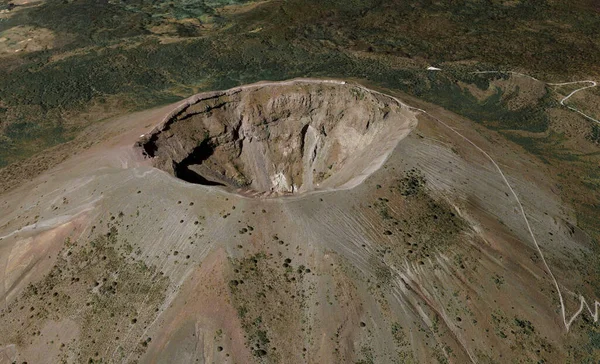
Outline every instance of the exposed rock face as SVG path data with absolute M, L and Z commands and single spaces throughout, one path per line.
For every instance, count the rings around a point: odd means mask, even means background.
M 406 135 L 417 122 L 412 113 L 393 98 L 354 85 L 326 83 L 309 83 L 298 81 L 265 86 L 257 85 L 204 95 L 194 99 L 172 115 L 163 125 L 139 142 L 145 153 L 152 158 L 154 166 L 188 182 L 210 185 L 222 185 L 248 191 L 275 193 L 297 193 L 320 189 L 347 188 L 357 185 L 381 165 L 400 139 Z

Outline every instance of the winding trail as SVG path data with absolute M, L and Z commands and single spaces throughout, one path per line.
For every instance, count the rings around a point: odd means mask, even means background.
M 523 206 L 518 196 L 508 181 L 504 173 L 494 159 L 486 152 L 470 140 L 455 129 L 439 119 L 428 113 L 424 110 L 416 108 L 411 109 L 424 113 L 455 133 L 465 140 L 479 151 L 488 159 L 491 161 L 503 179 L 505 183 L 510 190 L 520 209 L 521 214 L 526 224 L 529 233 L 547 272 L 550 276 L 557 291 L 561 307 L 561 315 L 567 332 L 569 331 L 572 324 L 583 312 L 585 308 L 595 322 L 598 322 L 600 314 L 600 302 L 596 299 L 591 306 L 582 294 L 579 294 L 580 306 L 578 310 L 569 317 L 566 312 L 566 307 L 564 301 L 564 297 L 559 284 L 555 276 L 549 266 L 533 232 Z M 593 118 L 576 109 L 564 104 L 568 99 L 576 93 L 583 90 L 597 86 L 597 81 L 585 80 L 559 83 L 545 83 L 551 86 L 558 86 L 582 83 L 589 83 L 590 85 L 579 88 L 573 91 L 559 102 L 564 106 L 576 112 L 590 120 L 600 124 L 600 121 Z M 479 71 L 473 73 L 477 74 L 496 73 L 507 73 L 532 79 L 539 82 L 544 82 L 528 75 L 511 71 Z
M 471 73 L 476 74 L 510 74 L 518 76 L 523 77 L 529 78 L 536 81 L 544 83 L 550 86 L 562 86 L 575 84 L 586 83 L 590 85 L 576 89 L 569 94 L 560 100 L 560 104 L 577 113 L 589 120 L 594 122 L 600 124 L 600 120 L 593 118 L 595 117 L 590 116 L 575 108 L 565 104 L 566 101 L 575 94 L 583 90 L 599 86 L 597 82 L 592 80 L 586 80 L 567 82 L 551 83 L 547 83 L 536 78 L 532 76 L 517 72 L 511 71 L 477 71 Z
M 595 322 L 598 322 L 600 315 L 600 302 L 595 300 L 591 307 L 583 295 L 579 294 L 580 305 L 579 309 L 569 317 L 566 311 L 566 307 L 563 294 L 556 278 L 549 266 L 533 231 L 522 203 L 509 181 L 497 162 L 484 150 L 457 130 L 438 118 L 432 115 L 425 110 L 408 105 L 393 96 L 387 95 L 410 109 L 425 114 L 466 141 L 486 157 L 494 166 L 509 189 L 512 195 L 519 207 L 519 209 L 535 247 L 543 263 L 544 267 L 549 275 L 557 291 L 561 307 L 561 316 L 567 332 L 569 331 L 572 324 L 583 312 L 585 308 Z M 600 124 L 600 121 L 588 116 L 576 109 L 564 104 L 571 96 L 580 91 L 597 86 L 597 82 L 586 80 L 584 81 L 578 81 L 562 83 L 546 83 L 547 85 L 556 86 L 581 83 L 590 83 L 590 85 L 576 89 L 560 101 L 561 105 L 565 106 L 590 120 Z M 516 72 L 490 71 L 480 71 L 475 73 L 508 73 L 523 77 L 527 77 L 539 82 L 543 82 L 531 76 Z M 358 85 L 359 88 L 375 93 L 377 92 Z
M 577 92 L 597 86 L 597 82 L 590 80 L 586 80 L 582 81 L 578 81 L 562 83 L 548 83 L 548 85 L 554 86 L 558 86 L 574 84 L 581 83 L 589 83 L 590 85 L 579 88 L 573 91 L 568 95 L 562 99 L 561 98 L 560 104 L 575 112 L 576 112 L 584 117 L 589 120 L 600 124 L 600 120 L 598 120 L 586 114 L 575 108 L 565 104 L 565 100 L 566 101 Z
M 533 243 L 543 263 L 544 267 L 551 279 L 557 291 L 561 307 L 561 314 L 567 333 L 572 324 L 582 313 L 586 309 L 595 322 L 598 322 L 600 310 L 600 302 L 594 301 L 593 305 L 594 309 L 589 305 L 583 295 L 579 295 L 580 307 L 574 314 L 568 317 L 564 300 L 558 281 L 549 266 L 533 231 L 523 205 L 520 199 L 497 162 L 484 150 L 453 127 L 422 109 L 408 105 L 397 98 L 365 87 L 359 84 L 336 80 L 302 79 L 295 79 L 290 81 L 276 82 L 266 82 L 233 88 L 227 91 L 235 92 L 249 88 L 260 87 L 265 87 L 273 85 L 289 85 L 298 83 L 346 85 L 359 88 L 371 93 L 389 97 L 410 110 L 424 114 L 451 131 L 463 139 L 486 157 L 493 165 L 510 191 L 517 204 Z M 575 90 L 560 101 L 562 105 L 592 121 L 600 124 L 600 122 L 576 109 L 564 104 L 568 99 L 579 91 L 597 86 L 597 82 L 588 80 L 562 83 L 544 83 L 553 86 L 557 86 L 581 83 L 587 83 L 591 84 Z M 197 95 L 186 99 L 164 118 L 157 128 L 161 128 L 174 114 L 197 100 Z M 544 82 L 528 75 L 511 71 L 479 71 L 474 73 L 482 74 L 489 73 L 507 73 L 529 78 L 540 82 Z M 477 362 L 473 354 L 463 343 L 463 347 L 473 363 Z M 144 330 L 142 336 L 158 321 L 158 316 Z M 118 343 L 112 352 L 111 361 L 114 359 L 120 345 Z M 126 362 L 131 356 L 133 351 L 129 351 L 123 358 L 122 362 Z M 131 329 L 126 334 L 127 339 L 133 330 Z

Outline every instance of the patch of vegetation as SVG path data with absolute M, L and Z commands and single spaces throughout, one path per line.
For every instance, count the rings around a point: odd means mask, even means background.
M 27 150 L 31 145 L 35 145 L 34 149 L 46 149 L 55 145 L 64 143 L 72 138 L 61 125 L 48 125 L 41 121 L 30 120 L 12 124 L 8 124 L 4 132 L 3 141 L 0 145 L 0 169 L 10 162 L 32 155 Z
M 497 274 L 495 274 L 492 278 L 493 281 L 498 289 L 502 288 L 501 287 L 505 282 L 504 277 Z
M 215 9 L 227 5 L 246 3 L 248 0 L 215 0 L 201 1 L 177 0 L 166 2 L 158 0 L 145 1 L 141 0 L 100 2 L 87 0 L 73 0 L 65 1 L 49 0 L 38 6 L 27 9 L 23 9 L 16 14 L 0 24 L 0 31 L 22 24 L 29 24 L 49 29 L 70 40 L 70 42 L 61 42 L 64 50 L 93 45 L 108 45 L 131 38 L 152 34 L 151 30 L 157 26 L 174 25 L 169 35 L 190 36 L 198 36 L 203 23 L 217 23 L 222 22 Z M 177 21 L 177 20 L 197 20 L 187 23 Z
M 426 86 L 415 90 L 415 94 L 472 120 L 495 130 L 522 130 L 532 132 L 542 132 L 548 129 L 548 118 L 545 112 L 547 108 L 557 105 L 548 92 L 534 104 L 524 106 L 519 109 L 514 110 L 507 105 L 511 95 L 505 95 L 503 89 L 492 84 L 494 80 L 506 78 L 507 74 L 473 74 L 465 73 L 458 69 L 451 73 L 432 73 L 428 78 Z M 488 87 L 493 87 L 493 93 L 485 99 L 480 101 L 467 89 L 460 86 L 458 81 L 474 85 L 487 91 Z
M 115 349 L 119 358 L 131 354 L 136 358 L 143 353 L 147 345 L 142 345 L 138 340 L 145 326 L 156 317 L 156 310 L 165 297 L 165 293 L 169 280 L 154 268 L 130 257 L 124 253 L 127 244 L 119 240 L 117 229 L 113 227 L 107 233 L 87 242 L 75 242 L 67 241 L 53 268 L 41 281 L 29 285 L 18 298 L 0 313 L 0 335 L 4 342 L 13 342 L 26 347 L 31 340 L 31 336 L 40 335 L 43 327 L 51 321 L 74 320 L 81 331 L 74 341 L 62 343 L 60 356 L 64 359 L 76 355 L 78 362 L 87 362 L 89 358 L 95 361 L 107 360 L 105 353 L 112 354 Z
M 518 318 L 515 317 L 515 322 L 516 324 L 521 330 L 525 335 L 529 335 L 534 334 L 535 330 L 531 322 L 527 320 L 522 320 Z
M 588 334 L 589 338 L 589 342 L 592 347 L 597 350 L 600 350 L 600 333 L 595 331 L 590 331 Z
M 565 147 L 562 143 L 567 139 L 562 135 L 552 132 L 548 136 L 542 137 L 536 137 L 522 136 L 512 133 L 502 133 L 507 139 L 522 146 L 525 150 L 534 155 L 547 164 L 553 164 L 553 162 L 559 161 L 574 162 L 579 160 L 580 158 L 577 153 L 570 149 Z
M 587 139 L 596 144 L 600 144 L 600 126 L 596 125 L 598 124 L 593 124 L 590 132 L 587 136 Z
M 307 272 L 306 267 L 302 266 L 294 267 L 292 259 L 288 258 L 277 259 L 268 257 L 262 252 L 249 257 L 231 260 L 232 270 L 232 278 L 228 284 L 233 297 L 234 306 L 238 308 L 238 315 L 247 334 L 247 345 L 255 356 L 259 358 L 266 358 L 272 362 L 289 362 L 294 353 L 302 352 L 303 334 L 305 329 L 302 325 L 302 317 L 306 302 L 306 295 L 302 283 Z
M 392 256 L 401 261 L 408 260 L 422 265 L 438 249 L 445 250 L 448 246 L 459 242 L 467 225 L 453 210 L 452 206 L 446 200 L 433 198 L 426 187 L 426 181 L 421 172 L 414 168 L 405 172 L 404 176 L 398 179 L 388 196 L 380 198 L 371 206 L 377 209 L 381 218 L 382 235 L 390 236 L 389 242 L 378 250 L 380 257 L 376 259 Z M 389 267 L 373 264 L 382 285 L 390 279 Z M 386 211 L 385 215 L 381 215 L 381 211 Z
M 357 361 L 356 360 L 356 364 L 373 364 L 375 363 L 374 358 L 374 356 L 372 348 L 368 346 L 362 346 L 360 352 L 363 357 L 364 358 Z
M 405 344 L 406 336 L 402 327 L 399 323 L 395 322 L 392 325 L 391 329 L 392 337 L 393 337 L 395 342 L 400 345 L 404 345 Z
M 572 326 L 570 332 L 572 332 L 573 337 L 565 343 L 565 346 L 569 352 L 569 357 L 573 362 L 590 364 L 593 363 L 597 363 L 600 358 L 600 330 L 590 317 L 583 315 L 579 323 Z
M 425 180 L 421 173 L 415 169 L 411 169 L 406 173 L 405 177 L 401 178 L 398 183 L 397 187 L 399 191 L 402 196 L 415 196 L 420 194 L 424 192 Z
M 389 285 L 393 277 L 392 272 L 389 267 L 376 256 L 371 256 L 369 260 L 369 264 L 372 268 L 376 279 L 378 284 L 385 287 Z
M 509 342 L 513 350 L 523 353 L 530 361 L 544 362 L 548 361 L 555 349 L 546 339 L 542 334 L 536 331 L 533 325 L 530 321 L 516 317 L 511 320 L 500 310 L 496 310 L 490 314 L 496 335 L 501 339 Z

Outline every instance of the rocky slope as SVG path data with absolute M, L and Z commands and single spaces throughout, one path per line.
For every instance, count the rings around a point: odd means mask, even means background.
M 596 358 L 594 322 L 585 314 L 566 332 L 555 288 L 535 248 L 510 189 L 489 160 L 470 143 L 434 119 L 399 106 L 388 97 L 374 93 L 352 96 L 358 85 L 313 81 L 262 84 L 194 97 L 179 104 L 128 116 L 105 124 L 111 136 L 22 187 L 0 195 L 0 273 L 0 362 L 220 363 L 428 363 L 580 362 Z M 572 209 L 552 191 L 557 187 L 549 168 L 491 132 L 443 110 L 425 106 L 499 161 L 529 216 L 532 229 L 564 293 L 568 313 L 578 308 L 577 291 L 593 297 L 594 288 L 582 272 L 581 259 L 592 251 L 590 238 L 579 229 Z M 242 157 L 262 130 L 258 110 L 283 101 L 298 108 L 320 92 L 325 100 L 345 103 L 357 118 L 340 117 L 337 124 L 315 117 L 337 108 L 316 100 L 313 121 L 295 113 L 270 124 L 276 139 L 263 138 L 256 146 L 258 155 Z M 197 173 L 225 186 L 190 183 L 176 177 L 176 167 L 189 156 L 203 129 L 207 129 L 215 150 L 208 160 L 230 166 L 220 169 L 211 163 Z M 306 179 L 301 148 L 291 148 L 289 164 L 278 149 L 300 141 L 304 126 L 314 127 L 325 157 L 316 156 L 313 179 Z M 317 178 L 336 143 L 342 144 L 343 130 L 358 134 L 358 140 L 388 141 L 396 147 L 387 149 L 374 142 L 367 148 L 357 143 L 326 179 Z M 271 191 L 273 172 L 282 172 L 289 184 L 294 176 L 298 192 L 314 190 L 310 193 L 248 199 L 249 190 Z M 217 108 L 207 117 L 205 104 L 219 100 L 238 100 Z M 259 170 L 250 162 L 268 157 L 275 166 Z M 231 180 L 237 175 L 246 178 L 239 191 Z M 347 182 L 358 176 L 362 182 L 349 189 Z M 229 125 L 240 125 L 237 138 Z M 318 130 L 324 124 L 330 141 Z M 387 119 L 382 109 L 387 105 L 391 110 Z M 397 131 L 383 135 L 377 129 Z M 218 140 L 239 140 L 227 145 Z

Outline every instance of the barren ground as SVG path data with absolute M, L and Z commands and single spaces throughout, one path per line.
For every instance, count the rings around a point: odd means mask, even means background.
M 260 112 L 216 112 L 178 130 L 183 114 L 178 113 L 171 129 L 163 128 L 175 109 L 189 112 L 205 95 L 166 107 L 104 122 L 98 141 L 26 184 L 0 195 L 0 248 L 0 362 L 266 362 L 270 363 L 509 362 L 580 362 L 599 354 L 583 345 L 589 337 L 583 317 L 567 332 L 560 316 L 556 291 L 531 240 L 512 193 L 489 160 L 470 144 L 428 115 L 397 105 L 388 96 L 354 94 L 355 83 L 311 81 L 249 87 L 264 99 L 233 105 L 256 106 L 285 99 L 291 111 L 317 108 L 309 122 L 291 116 L 271 121 L 273 130 L 254 151 L 227 149 L 212 155 L 218 168 L 231 161 L 231 170 L 216 170 L 223 186 L 192 183 L 177 178 L 166 162 L 186 159 L 192 126 L 208 129 L 208 139 L 231 136 L 222 130 L 232 118 L 251 133 Z M 498 162 L 522 203 L 545 256 L 565 293 L 566 305 L 570 313 L 578 308 L 576 291 L 592 296 L 595 289 L 575 266 L 590 250 L 591 239 L 578 228 L 574 210 L 557 195 L 554 171 L 499 135 L 445 110 L 401 95 L 401 99 L 452 125 Z M 343 100 L 353 112 L 333 125 L 324 125 L 323 148 L 318 148 L 314 172 L 326 172 L 329 157 L 336 163 L 320 182 L 328 188 L 306 188 L 303 194 L 250 194 L 247 189 L 265 192 L 282 184 L 257 184 L 260 176 L 302 176 L 302 186 L 307 186 L 305 155 L 289 140 L 300 139 L 303 126 L 318 127 L 332 107 L 305 102 L 319 92 L 323 100 Z M 363 132 L 347 146 L 359 154 L 326 153 L 349 131 L 335 132 L 339 125 Z M 237 162 L 231 153 L 249 153 L 238 172 L 247 179 L 238 189 L 228 182 Z M 144 155 L 140 146 L 160 130 L 155 159 Z M 275 168 L 259 176 L 247 161 L 266 157 Z M 363 150 L 370 127 L 376 130 L 368 139 L 375 147 Z M 288 145 L 294 158 L 277 154 Z M 219 94 L 217 99 L 239 94 L 234 90 Z M 379 110 L 391 107 L 389 121 Z M 363 125 L 372 116 L 374 125 Z

